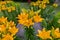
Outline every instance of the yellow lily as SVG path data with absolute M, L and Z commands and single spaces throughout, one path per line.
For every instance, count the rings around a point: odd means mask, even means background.
M 45 39 L 45 40 L 50 38 L 51 39 L 50 33 L 51 31 L 50 30 L 46 31 L 44 27 L 42 31 L 40 30 L 38 30 L 38 32 L 37 36 L 43 39 Z
M 29 19 L 25 20 L 25 21 L 24 25 L 28 27 L 28 28 L 35 23 L 32 22 L 32 19 Z
M 59 5 L 55 3 L 54 2 L 53 6 L 56 7 Z
M 18 15 L 18 19 L 27 19 L 28 18 L 28 14 L 24 13 L 20 13 L 22 14 Z
M 3 38 L 1 39 L 3 40 L 15 40 L 12 38 L 14 37 L 8 34 L 3 36 L 5 37 Z
M 53 28 L 52 35 L 54 38 L 60 38 L 60 35 L 59 28 L 56 28 L 55 31 L 53 26 L 52 30 Z
M 42 22 L 43 18 L 41 18 L 37 13 L 33 18 L 35 22 L 38 22 L 36 23 L 41 22 Z

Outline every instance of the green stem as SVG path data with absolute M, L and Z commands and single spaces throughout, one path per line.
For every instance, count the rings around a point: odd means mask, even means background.
M 26 40 L 34 40 L 35 39 L 34 34 L 34 32 L 32 28 L 31 27 L 29 28 L 26 27 L 25 29 L 26 31 L 25 30 Z
M 54 40 L 54 38 L 51 38 L 51 40 Z

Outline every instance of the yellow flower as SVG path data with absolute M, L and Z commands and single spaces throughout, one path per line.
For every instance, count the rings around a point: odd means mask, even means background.
M 60 19 L 59 18 L 57 22 L 60 23 Z
M 42 1 L 39 0 L 36 1 L 39 5 Z
M 32 22 L 32 19 L 29 19 L 25 20 L 25 21 L 24 25 L 28 27 L 28 28 L 35 23 Z
M 8 28 L 10 29 L 8 30 L 11 34 L 13 37 L 18 31 L 19 30 L 15 27 L 10 27 L 12 28 Z
M 12 10 L 16 10 L 16 8 L 12 6 L 11 7 Z
M 28 14 L 24 13 L 20 13 L 22 14 L 18 15 L 17 19 L 18 17 L 19 21 L 18 19 L 19 24 L 24 24 L 26 20 L 27 18 L 28 20 Z
M 55 31 L 53 27 L 52 29 L 53 29 L 52 33 L 54 34 L 52 34 L 54 38 L 60 38 L 60 35 L 59 28 L 56 28 Z
M 44 0 L 41 2 L 45 3 L 49 3 L 49 0 Z
M 36 2 L 32 2 L 31 5 L 36 6 L 38 6 L 38 3 Z
M 2 5 L 1 9 L 4 10 L 6 10 L 7 9 L 5 5 Z
M 18 15 L 18 19 L 27 19 L 28 18 L 28 14 L 24 13 L 20 13 L 22 14 Z
M 2 40 L 2 38 L 0 38 L 0 40 Z
M 46 8 L 46 4 L 43 4 L 43 3 L 39 5 L 39 8 L 45 9 Z
M 30 3 L 32 4 L 30 5 L 37 6 L 40 8 L 45 9 L 46 8 L 46 4 L 50 3 L 49 2 L 49 0 L 41 0 L 43 1 L 39 0 L 35 2 Z
M 35 22 L 42 22 L 43 18 L 41 18 L 37 13 L 33 18 Z
M 2 11 L 0 7 L 0 13 Z
M 56 28 L 55 32 L 54 30 L 54 34 L 56 35 L 56 38 L 60 38 L 60 35 L 59 28 Z
M 56 7 L 59 5 L 55 3 L 54 2 L 53 6 Z
M 10 3 L 12 1 L 7 1 L 5 2 Z
M 13 21 L 10 21 L 9 24 L 10 27 L 14 27 L 15 25 Z
M 5 1 L 1 1 L 0 3 L 1 5 L 5 5 L 7 3 Z
M 0 25 L 0 31 L 3 32 L 6 30 L 6 26 L 2 25 Z
M 24 9 L 21 9 L 23 14 L 27 14 L 27 10 L 23 8 Z
M 29 11 L 29 16 L 33 17 L 35 15 L 39 13 L 40 13 L 41 9 L 37 10 L 38 11 L 33 11 L 33 9 Z
M 35 2 L 31 2 L 31 5 L 35 6 L 39 6 L 39 4 L 43 1 L 38 0 Z
M 8 34 L 6 35 L 1 39 L 4 40 L 14 40 L 12 36 Z
M 52 31 L 48 30 L 50 31 L 46 31 L 45 29 L 44 27 L 42 31 L 40 30 L 38 30 L 38 32 L 37 36 L 43 39 L 47 39 L 51 38 L 50 33 Z
M 1 39 L 0 40 L 15 40 L 13 38 L 16 33 L 18 32 L 18 28 L 16 28 L 14 22 L 10 21 L 9 23 L 7 20 L 7 18 L 4 18 L 3 15 L 0 19 L 0 34 L 2 34 L 0 38 L 3 38 Z
M 25 22 L 25 20 L 23 19 L 19 20 L 18 19 L 19 24 L 24 24 Z
M 12 11 L 11 7 L 7 7 L 8 12 L 11 12 Z
M 35 14 L 33 10 L 30 10 L 29 13 L 30 16 L 33 16 Z
M 0 19 L 0 23 L 3 23 L 7 21 L 7 18 L 4 18 L 3 15 Z

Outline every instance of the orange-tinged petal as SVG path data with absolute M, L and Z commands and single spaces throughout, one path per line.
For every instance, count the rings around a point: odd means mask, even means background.
M 59 32 L 59 28 L 57 28 L 56 27 L 55 32 Z
M 43 39 L 47 39 L 50 38 L 51 40 L 50 32 L 52 31 L 48 30 L 47 32 L 45 28 L 43 28 L 42 32 L 40 29 L 38 32 L 37 36 Z

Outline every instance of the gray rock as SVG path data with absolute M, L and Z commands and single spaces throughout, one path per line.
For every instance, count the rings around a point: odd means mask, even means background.
M 23 39 L 24 38 L 24 34 L 25 30 L 24 31 L 23 25 L 19 24 L 18 23 L 17 28 L 19 28 L 19 30 L 17 34 L 17 36 L 18 36 Z M 37 30 L 40 29 L 38 30 L 42 30 L 41 23 L 34 23 L 33 27 L 35 32 L 33 33 L 37 34 Z

